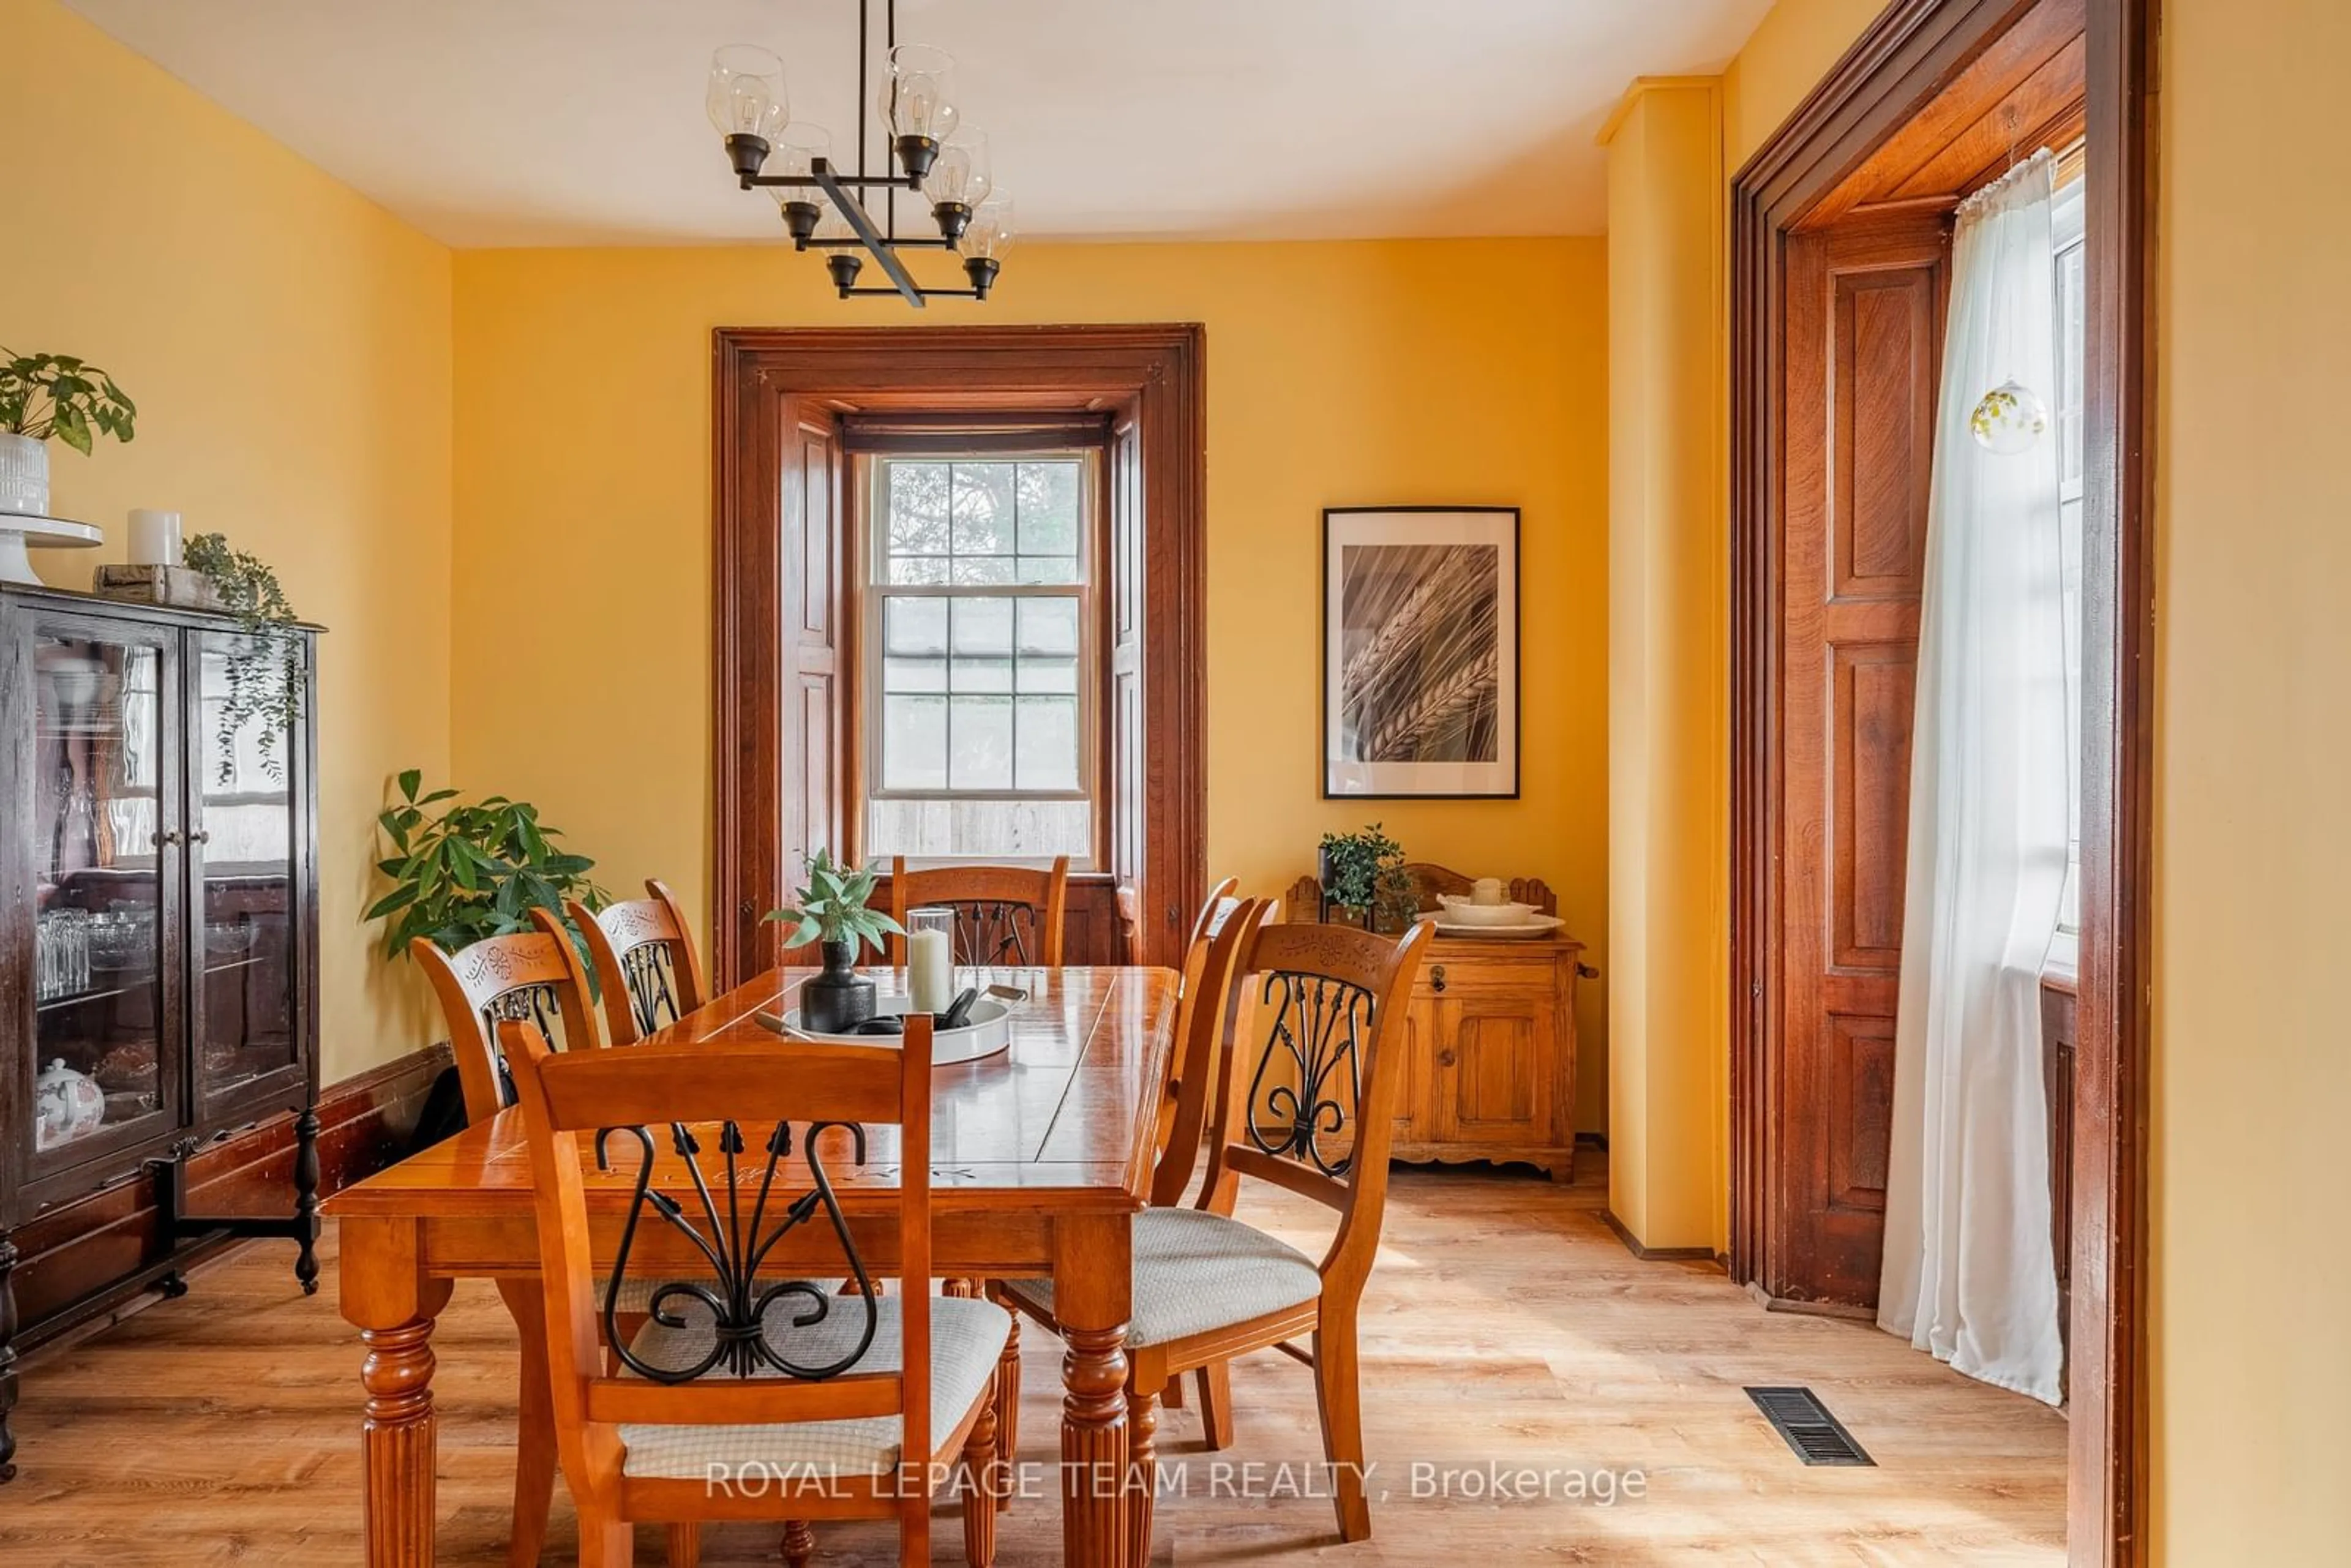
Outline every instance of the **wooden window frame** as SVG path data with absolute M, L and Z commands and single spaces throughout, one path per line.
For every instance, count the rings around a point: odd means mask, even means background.
M 2125 1565 L 2147 1562 L 2147 1397 L 2146 1357 L 2154 735 L 2154 403 L 2158 0 L 2084 0 L 2088 265 L 2085 422 L 2085 698 L 2082 904 L 2069 1396 L 2068 1558 L 2074 1564 Z M 1780 1198 L 1769 1178 L 1767 1155 L 1782 1106 L 1768 1071 L 1780 984 L 1774 946 L 1779 910 L 1771 856 L 1777 837 L 1773 552 L 1785 434 L 1775 392 L 1782 371 L 1782 259 L 1789 235 L 1853 192 L 1855 173 L 2022 13 L 2015 0 L 1896 0 L 1739 172 L 1732 187 L 1731 474 L 1732 614 L 1731 1275 L 1754 1281 Z M 2060 121 L 2047 139 L 2069 141 Z
M 1175 963 L 1206 881 L 1205 629 L 1205 333 L 1197 324 L 932 328 L 716 329 L 713 336 L 713 972 L 720 988 L 748 978 L 775 962 L 774 937 L 759 916 L 783 898 L 799 866 L 788 832 L 788 771 L 810 759 L 786 757 L 783 702 L 795 653 L 787 637 L 787 606 L 841 621 L 837 585 L 829 603 L 788 558 L 787 537 L 824 497 L 820 483 L 786 492 L 793 458 L 786 436 L 821 419 L 831 441 L 938 443 L 942 434 L 1010 413 L 1108 427 L 1110 445 L 1104 491 L 1113 535 L 1107 612 L 1119 700 L 1110 718 L 1112 788 L 1134 802 L 1113 828 L 1110 870 L 1072 881 L 1071 961 Z M 1129 942 L 1116 930 L 1113 896 L 1129 891 L 1138 915 Z M 841 512 L 836 481 L 825 526 L 839 549 Z M 832 801 L 844 800 L 836 722 Z
M 1085 800 L 1092 807 L 1090 846 L 1083 862 L 1071 859 L 1077 875 L 1102 872 L 1113 863 L 1109 704 L 1111 632 L 1108 622 L 1111 548 L 1106 477 L 1108 432 L 1104 420 L 1061 422 L 1011 415 L 1005 423 L 950 417 L 935 424 L 878 435 L 857 420 L 842 420 L 842 453 L 849 468 L 845 516 L 844 621 L 851 646 L 842 706 L 844 782 L 841 838 L 853 864 L 872 859 L 863 806 L 872 800 Z M 977 595 L 999 592 L 1010 597 L 1075 597 L 1079 605 L 1081 785 L 1074 791 L 889 791 L 867 783 L 880 767 L 878 726 L 872 723 L 872 704 L 881 664 L 878 605 L 886 597 Z M 1076 455 L 1081 465 L 1081 581 L 1073 596 L 1064 585 L 955 585 L 909 592 L 875 580 L 880 463 L 891 460 L 953 462 L 1055 458 Z

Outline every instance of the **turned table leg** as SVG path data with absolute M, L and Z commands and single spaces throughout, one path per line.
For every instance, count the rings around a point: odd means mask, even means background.
M 1130 1451 L 1126 1391 L 1129 1369 L 1125 1341 L 1131 1306 L 1131 1222 L 1127 1215 L 1063 1218 L 1055 1228 L 1055 1306 L 1064 1342 L 1061 1446 L 1065 1563 L 1094 1568 L 1141 1568 L 1130 1556 L 1131 1511 L 1136 1504 L 1128 1472 Z
M 421 1233 L 415 1221 L 351 1220 L 343 1224 L 340 1270 L 343 1316 L 360 1329 L 367 1350 L 360 1375 L 366 1396 L 361 1433 L 365 1562 L 369 1568 L 432 1568 L 434 1547 L 435 1427 L 431 1385 L 434 1364 L 430 1343 L 434 1317 L 450 1296 L 450 1281 L 428 1279 L 421 1270 Z
M 1132 1475 L 1128 1502 L 1127 1558 L 1128 1568 L 1144 1568 L 1150 1561 L 1157 1479 L 1155 1440 L 1159 1419 L 1159 1392 L 1155 1388 L 1131 1388 L 1127 1396 Z

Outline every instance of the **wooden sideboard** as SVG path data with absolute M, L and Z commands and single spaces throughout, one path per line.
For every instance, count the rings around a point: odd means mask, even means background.
M 1573 1177 L 1576 1030 L 1573 1002 L 1583 944 L 1561 934 L 1540 940 L 1437 937 L 1429 945 L 1412 993 L 1406 1039 L 1409 1057 L 1391 1153 L 1398 1161 L 1485 1161 L 1531 1164 L 1562 1183 Z M 1428 904 L 1438 892 L 1468 891 L 1468 881 L 1438 866 L 1407 866 Z M 1311 875 L 1291 887 L 1285 902 L 1290 919 L 1312 921 L 1320 915 L 1319 886 Z M 1513 882 L 1510 896 L 1553 914 L 1557 899 L 1540 881 Z

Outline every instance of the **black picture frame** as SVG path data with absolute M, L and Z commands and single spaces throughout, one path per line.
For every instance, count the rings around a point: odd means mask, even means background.
M 1317 616 L 1320 682 L 1317 737 L 1319 793 L 1325 800 L 1368 800 L 1408 799 L 1515 800 L 1520 797 L 1522 744 L 1520 570 L 1521 513 L 1515 506 L 1326 507 L 1322 511 L 1322 578 Z M 1492 758 L 1395 760 L 1348 757 L 1343 660 L 1335 652 L 1345 592 L 1344 551 L 1366 546 L 1395 546 L 1441 552 L 1455 549 L 1495 547 L 1494 567 Z

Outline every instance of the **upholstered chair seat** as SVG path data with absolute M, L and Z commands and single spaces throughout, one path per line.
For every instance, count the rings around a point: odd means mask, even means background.
M 1158 1346 L 1247 1322 L 1315 1300 L 1323 1288 L 1318 1265 L 1301 1251 L 1238 1219 L 1197 1208 L 1153 1208 L 1134 1219 L 1132 1305 L 1127 1343 L 1135 1347 Z M 1054 1319 L 1053 1286 L 1050 1279 L 1006 1281 L 1001 1288 L 1047 1322 Z
M 902 1422 L 893 1416 L 775 1425 L 620 1425 L 625 1477 L 705 1480 L 712 1468 L 749 1470 L 788 1485 L 795 1478 L 842 1478 L 885 1474 L 901 1461 Z M 1013 1325 L 1008 1312 L 987 1301 L 932 1298 L 931 1427 L 935 1434 L 953 1435 L 988 1386 Z M 763 1337 L 777 1354 L 801 1365 L 831 1365 L 852 1350 L 867 1322 L 861 1298 L 838 1295 L 822 1321 L 795 1327 L 795 1299 L 781 1298 L 762 1322 Z M 715 1344 L 711 1314 L 702 1303 L 689 1301 L 670 1310 L 685 1322 L 674 1328 L 649 1320 L 631 1343 L 633 1358 L 655 1368 L 691 1368 L 709 1354 Z M 880 1297 L 873 1335 L 865 1352 L 842 1375 L 901 1371 L 901 1299 Z M 729 1375 L 719 1367 L 705 1377 Z

